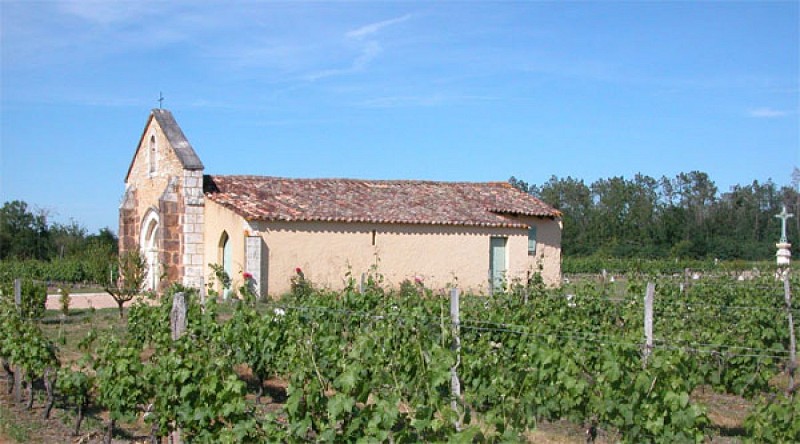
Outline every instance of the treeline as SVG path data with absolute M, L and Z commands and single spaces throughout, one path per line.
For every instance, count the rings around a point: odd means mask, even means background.
M 108 281 L 110 263 L 115 263 L 117 252 L 117 236 L 108 228 L 103 228 L 95 234 L 89 234 L 86 228 L 73 220 L 66 224 L 49 223 L 46 211 L 30 209 L 27 202 L 16 200 L 5 203 L 0 210 L 0 281 L 16 278 L 24 278 L 51 281 L 68 282 L 90 282 L 99 283 Z
M 598 180 L 590 184 L 573 177 L 561 178 L 554 176 L 541 185 L 527 183 L 514 177 L 509 180 L 512 185 L 541 199 L 563 213 L 562 252 L 567 257 L 594 256 L 624 258 L 736 259 L 759 260 L 774 258 L 781 231 L 781 220 L 775 217 L 785 204 L 788 211 L 796 215 L 800 214 L 800 194 L 792 186 L 779 186 L 770 180 L 763 183 L 755 181 L 747 185 L 737 185 L 722 193 L 705 172 L 693 171 L 659 179 L 639 174 L 630 179 L 619 177 Z M 787 227 L 789 242 L 799 246 L 800 217 L 789 219 Z

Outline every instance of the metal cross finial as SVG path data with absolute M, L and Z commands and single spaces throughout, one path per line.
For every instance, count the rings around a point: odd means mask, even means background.
M 159 105 L 159 109 L 162 109 L 164 99 L 163 94 L 161 91 L 159 94 L 159 100 L 158 98 Z
M 780 242 L 783 243 L 787 243 L 788 241 L 786 233 L 786 221 L 790 218 L 795 216 L 790 213 L 788 213 L 785 205 L 783 205 L 782 212 L 774 217 L 780 218 L 782 221 L 782 228 Z

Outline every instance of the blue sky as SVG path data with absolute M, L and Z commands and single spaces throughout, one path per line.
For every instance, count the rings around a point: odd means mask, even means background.
M 502 181 L 511 176 L 541 184 L 552 175 L 586 179 L 643 174 L 657 177 L 698 170 L 707 172 L 722 191 L 755 180 L 789 184 L 792 168 L 800 163 L 800 36 L 798 2 L 364 2 L 0 1 L 2 52 L 0 201 L 20 199 L 49 212 L 54 221 L 78 220 L 92 232 L 107 225 L 115 230 L 124 177 L 150 109 L 157 106 L 160 92 L 210 173 L 310 177 Z

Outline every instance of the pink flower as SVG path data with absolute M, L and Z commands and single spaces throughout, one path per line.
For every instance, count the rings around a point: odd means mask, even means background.
M 252 274 L 248 272 L 244 272 L 243 274 L 243 278 L 246 280 L 254 279 Z
M 302 271 L 300 267 L 297 267 L 295 270 L 296 274 L 302 274 Z

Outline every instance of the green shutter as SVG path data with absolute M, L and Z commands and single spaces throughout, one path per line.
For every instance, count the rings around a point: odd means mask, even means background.
M 536 241 L 537 231 L 535 226 L 531 226 L 528 231 L 528 255 L 535 256 L 536 252 Z

